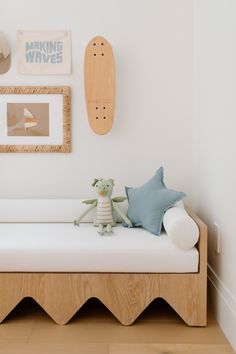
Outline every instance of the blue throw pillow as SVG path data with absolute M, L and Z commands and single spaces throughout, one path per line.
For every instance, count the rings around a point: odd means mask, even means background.
M 129 204 L 128 211 L 127 215 L 135 228 L 140 226 L 152 233 L 156 235 L 160 235 L 162 226 L 162 222 L 165 211 L 186 196 L 184 192 L 179 192 L 166 188 L 163 180 L 163 176 L 164 170 L 161 166 L 156 172 L 156 174 L 146 183 L 142 186 L 138 188 L 132 188 L 126 187 L 126 192 Z

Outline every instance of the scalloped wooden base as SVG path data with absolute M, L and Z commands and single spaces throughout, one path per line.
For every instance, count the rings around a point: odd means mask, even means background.
M 188 325 L 193 326 L 206 326 L 206 296 L 207 274 L 207 230 L 205 225 L 195 216 L 193 216 L 200 229 L 200 238 L 198 244 L 200 257 L 198 273 L 178 274 L 103 273 L 0 273 L 0 323 L 24 297 L 31 297 L 47 312 L 55 322 L 62 325 L 67 323 L 87 300 L 92 297 L 98 298 L 114 315 L 123 325 L 130 325 L 154 299 L 160 297 L 166 300 Z
M 206 326 L 206 302 L 205 294 L 199 292 L 201 285 L 201 279 L 198 275 L 186 274 L 105 274 L 37 273 L 1 273 L 0 278 L 0 323 L 24 297 L 31 297 L 40 305 L 57 324 L 66 324 L 89 298 L 94 297 L 99 299 L 113 314 L 123 325 L 130 325 L 145 309 L 154 299 L 160 297 L 166 300 L 184 320 L 190 326 Z

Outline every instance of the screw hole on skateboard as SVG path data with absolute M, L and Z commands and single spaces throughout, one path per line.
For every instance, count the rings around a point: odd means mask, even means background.
M 102 41 L 101 45 L 103 46 L 104 44 Z
M 99 107 L 96 107 L 96 111 L 98 108 Z
M 98 117 L 95 118 L 98 119 Z
M 103 56 L 104 56 L 104 53 L 100 54 Z
M 105 111 L 105 106 L 103 108 Z
M 103 118 L 104 119 L 106 119 L 105 115 Z
M 94 46 L 96 46 L 96 43 L 93 43 Z
M 94 55 L 95 56 L 96 56 L 95 52 Z

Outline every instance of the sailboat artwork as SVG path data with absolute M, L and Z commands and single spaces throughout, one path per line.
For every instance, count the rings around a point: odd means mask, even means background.
M 30 128 L 37 126 L 38 122 L 36 118 L 29 110 L 30 109 L 24 108 L 24 113 L 23 122 L 24 124 L 25 134 L 27 133 L 27 129 Z
M 29 102 L 18 102 L 14 103 L 10 101 L 7 105 L 7 136 L 23 136 L 27 137 L 38 136 L 49 136 L 49 103 L 43 102 L 35 103 Z

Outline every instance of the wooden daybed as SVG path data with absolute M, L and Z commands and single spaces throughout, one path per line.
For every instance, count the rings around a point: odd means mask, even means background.
M 114 315 L 123 325 L 131 325 L 147 306 L 156 298 L 164 298 L 169 304 L 182 318 L 189 326 L 206 326 L 206 312 L 207 260 L 207 229 L 205 224 L 195 215 L 190 213 L 200 229 L 200 238 L 197 245 L 199 253 L 199 268 L 197 273 L 157 273 L 109 273 L 39 272 L 0 272 L 0 321 L 1 323 L 17 304 L 25 297 L 31 297 L 42 307 L 57 324 L 66 324 L 87 300 L 92 297 L 98 298 Z

